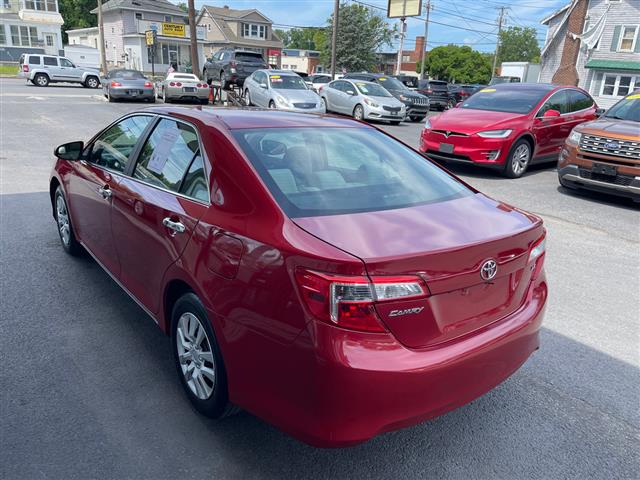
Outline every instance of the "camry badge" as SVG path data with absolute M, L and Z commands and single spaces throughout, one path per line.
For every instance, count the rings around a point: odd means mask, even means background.
M 486 281 L 490 281 L 496 276 L 497 270 L 497 264 L 495 260 L 491 259 L 485 262 L 481 267 L 480 272 L 481 278 Z
M 424 307 L 416 307 L 414 308 L 398 310 L 392 310 L 389 314 L 390 317 L 394 317 L 412 314 L 418 314 L 424 310 Z

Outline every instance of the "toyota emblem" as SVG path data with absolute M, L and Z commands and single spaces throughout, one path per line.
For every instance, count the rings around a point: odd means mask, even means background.
M 486 281 L 490 281 L 496 276 L 497 270 L 497 264 L 495 260 L 491 259 L 485 262 L 481 267 L 480 272 L 481 278 Z

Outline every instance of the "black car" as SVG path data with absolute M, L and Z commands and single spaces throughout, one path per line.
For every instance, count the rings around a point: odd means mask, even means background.
M 479 90 L 484 87 L 483 85 L 467 84 L 462 84 L 458 85 L 454 85 L 450 92 L 449 92 L 455 104 L 464 101 Z
M 433 80 L 419 80 L 418 85 L 417 92 L 428 97 L 430 101 L 430 106 L 440 110 L 444 110 L 451 106 L 451 105 L 447 81 Z
M 418 77 L 411 75 L 402 74 L 400 75 L 394 75 L 394 78 L 398 79 L 401 82 L 407 87 L 411 89 L 417 89 L 419 81 Z
M 411 121 L 421 121 L 426 117 L 429 111 L 429 99 L 423 95 L 412 91 L 397 79 L 387 75 L 372 73 L 349 73 L 344 76 L 343 79 L 362 80 L 377 83 L 384 87 L 389 93 L 402 102 L 403 102 L 406 108 L 407 116 Z
M 244 80 L 256 70 L 269 68 L 262 55 L 256 52 L 230 49 L 221 49 L 212 56 L 205 64 L 203 70 L 203 78 L 210 86 L 213 81 L 219 82 L 223 89 L 227 89 L 231 85 L 243 86 Z

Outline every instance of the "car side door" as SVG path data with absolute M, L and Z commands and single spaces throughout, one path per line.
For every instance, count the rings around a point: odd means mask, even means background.
M 81 159 L 72 163 L 75 175 L 70 175 L 66 188 L 74 227 L 80 240 L 93 256 L 117 278 L 120 268 L 112 233 L 111 210 L 114 191 L 121 180 L 139 140 L 153 119 L 151 115 L 134 115 L 121 120 L 106 129 L 95 137 L 85 150 Z
M 568 110 L 568 99 L 567 90 L 561 90 L 552 94 L 543 104 L 539 109 L 533 121 L 533 131 L 536 142 L 536 148 L 535 157 L 539 158 L 544 157 L 550 157 L 559 151 L 568 133 L 564 134 L 566 129 L 567 119 L 565 115 Z M 550 110 L 555 110 L 561 114 L 558 116 L 545 116 L 545 113 Z
M 567 90 L 569 106 L 569 111 L 567 115 L 568 127 L 567 137 L 573 128 L 583 122 L 593 120 L 597 118 L 595 112 L 596 109 L 594 100 L 586 93 L 577 89 Z
M 62 77 L 68 81 L 76 82 L 80 82 L 82 78 L 83 71 L 75 66 L 71 61 L 65 58 L 59 58 L 59 67 Z
M 56 81 L 60 81 L 64 79 L 61 76 L 61 71 L 58 62 L 58 58 L 53 56 L 49 56 L 43 55 L 42 60 L 43 58 L 43 68 L 48 75 L 51 80 Z
M 344 102 L 345 114 L 352 114 L 355 107 L 361 100 L 358 94 L 358 91 L 355 85 L 350 81 L 345 81 L 343 102 Z
M 255 101 L 256 105 L 264 108 L 268 106 L 267 95 L 268 89 L 262 86 L 268 85 L 267 76 L 264 72 L 258 71 L 253 74 L 252 90 L 251 92 L 253 97 L 255 91 Z
M 195 126 L 173 118 L 159 117 L 136 154 L 136 158 L 119 184 L 114 196 L 112 224 L 118 256 L 122 267 L 119 281 L 152 313 L 157 314 L 161 307 L 163 277 L 168 268 L 179 259 L 191 237 L 199 220 L 209 206 L 209 167 Z
M 334 90 L 332 100 L 333 110 L 340 113 L 345 113 L 346 109 L 346 104 L 345 100 L 346 94 L 345 92 L 346 88 L 346 81 L 340 80 L 335 82 Z

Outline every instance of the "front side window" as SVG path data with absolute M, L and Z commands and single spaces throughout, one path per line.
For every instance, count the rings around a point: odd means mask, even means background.
M 635 47 L 636 39 L 636 35 L 638 30 L 638 26 L 623 26 L 622 29 L 619 47 L 618 46 L 618 51 L 625 52 L 633 52 Z
M 541 117 L 549 110 L 556 110 L 561 114 L 570 113 L 570 104 L 568 92 L 567 90 L 561 90 L 561 91 L 554 93 L 543 105 L 538 112 L 537 117 Z
M 151 116 L 141 115 L 137 116 L 129 117 L 112 126 L 98 136 L 92 147 L 89 156 L 89 162 L 102 167 L 118 172 L 122 172 L 126 169 L 130 155 L 145 129 L 153 118 Z
M 469 189 L 415 152 L 399 142 L 376 130 L 367 128 L 334 128 L 315 129 L 301 127 L 284 129 L 249 129 L 237 130 L 232 133 L 284 212 L 291 218 L 387 210 L 443 201 L 474 194 Z
M 67 59 L 63 58 L 62 58 L 58 61 L 60 61 L 60 66 L 63 67 L 67 67 L 71 68 L 74 67 L 73 63 Z
M 205 193 L 208 197 L 202 159 L 199 150 L 199 144 L 197 135 L 193 127 L 177 121 L 166 119 L 162 119 L 147 140 L 141 152 L 133 174 L 134 177 L 152 185 L 178 193 L 182 193 L 201 200 L 207 200 Z

